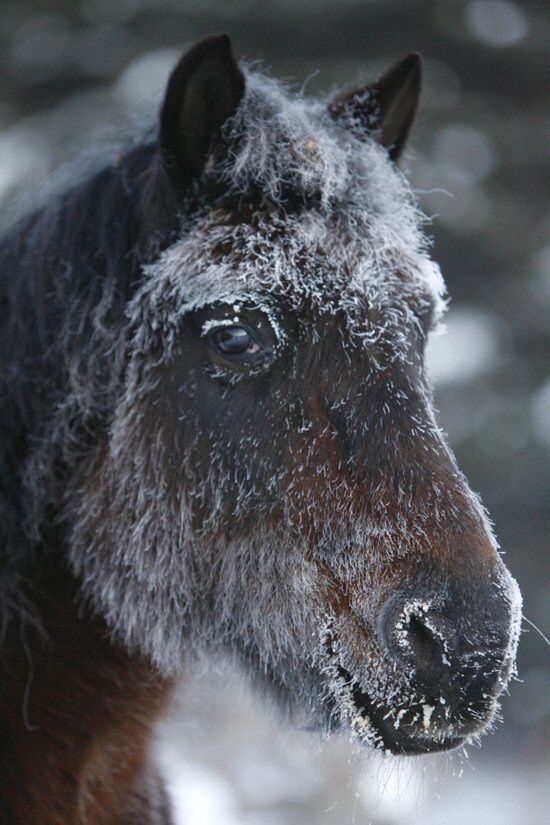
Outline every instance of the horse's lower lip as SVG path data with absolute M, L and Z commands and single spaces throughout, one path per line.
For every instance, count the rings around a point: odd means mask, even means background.
M 412 735 L 409 733 L 402 732 L 398 734 L 390 729 L 383 729 L 379 728 L 380 735 L 386 749 L 396 755 L 418 755 L 435 753 L 447 751 L 460 747 L 466 741 L 466 737 L 458 736 L 439 736 L 429 737 Z

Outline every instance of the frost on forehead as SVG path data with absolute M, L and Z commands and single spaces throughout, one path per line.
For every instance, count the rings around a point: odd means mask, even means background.
M 423 218 L 408 182 L 372 137 L 359 138 L 348 128 L 332 119 L 325 103 L 289 95 L 278 82 L 249 72 L 246 96 L 225 128 L 228 150 L 208 162 L 205 175 L 220 184 L 224 196 L 188 217 L 180 239 L 145 270 L 146 280 L 130 311 L 142 317 L 147 304 L 151 323 L 168 331 L 175 328 L 185 313 L 216 302 L 251 301 L 260 305 L 270 296 L 284 295 L 291 305 L 307 299 L 320 311 L 343 310 L 352 324 L 359 305 L 373 307 L 403 318 L 412 297 L 428 296 L 435 306 L 436 321 L 444 309 L 444 286 L 438 267 L 428 258 L 428 241 L 423 231 Z

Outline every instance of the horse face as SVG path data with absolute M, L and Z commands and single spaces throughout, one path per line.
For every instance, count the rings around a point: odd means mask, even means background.
M 183 194 L 188 216 L 181 238 L 145 270 L 144 282 L 127 310 L 131 324 L 125 389 L 114 416 L 109 446 L 89 473 L 73 537 L 73 563 L 108 621 L 129 647 L 145 652 L 165 671 L 174 672 L 190 649 L 227 651 L 292 706 L 308 711 L 321 726 L 343 725 L 364 742 L 402 754 L 448 749 L 485 728 L 494 716 L 497 698 L 513 670 L 519 615 L 518 589 L 502 563 L 481 505 L 462 476 L 435 421 L 423 360 L 425 340 L 442 310 L 442 282 L 427 255 L 412 194 L 393 164 L 402 148 L 416 105 L 419 66 L 409 58 L 372 87 L 339 99 L 328 108 L 288 99 L 276 84 L 249 77 L 247 98 L 242 77 L 224 39 L 207 42 L 185 57 L 171 77 L 161 120 L 161 150 L 175 191 Z
M 318 720 L 350 726 L 360 739 L 401 754 L 453 748 L 489 724 L 512 669 L 517 633 L 518 590 L 502 563 L 480 503 L 471 492 L 437 426 L 423 364 L 424 348 L 433 308 L 429 296 L 417 301 L 406 314 L 402 299 L 374 312 L 365 295 L 352 327 L 336 302 L 331 313 L 309 298 L 297 309 L 297 296 L 266 294 L 213 304 L 188 315 L 172 355 L 162 369 L 154 395 L 155 425 L 173 437 L 168 487 L 191 487 L 196 501 L 188 505 L 195 541 L 193 563 L 199 594 L 191 613 L 204 616 L 201 631 L 214 645 L 221 641 L 287 698 L 306 702 Z

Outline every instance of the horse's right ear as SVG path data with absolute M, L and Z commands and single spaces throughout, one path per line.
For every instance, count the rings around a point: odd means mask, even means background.
M 370 134 L 388 150 L 389 157 L 394 161 L 398 161 L 404 149 L 418 106 L 421 91 L 422 69 L 422 61 L 420 55 L 414 52 L 409 54 L 393 66 L 375 83 L 351 92 L 339 97 L 330 104 L 329 111 L 333 118 L 351 126 L 358 136 Z
M 209 38 L 199 43 L 183 56 L 170 75 L 161 111 L 159 142 L 165 168 L 176 187 L 182 190 L 192 178 L 200 175 L 210 150 L 221 137 L 222 126 L 233 114 L 243 95 L 245 87 L 244 77 L 233 55 L 230 40 L 226 34 Z

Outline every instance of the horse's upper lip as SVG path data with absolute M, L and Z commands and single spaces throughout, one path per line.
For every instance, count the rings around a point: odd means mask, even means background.
M 422 725 L 409 722 L 400 723 L 400 718 L 406 714 L 407 710 L 387 709 L 372 701 L 370 697 L 343 666 L 338 665 L 338 671 L 343 681 L 350 685 L 353 702 L 358 712 L 368 719 L 375 731 L 378 746 L 396 755 L 406 755 L 425 754 L 450 750 L 458 747 L 466 741 L 469 731 L 447 729 L 434 727 L 430 729 Z

